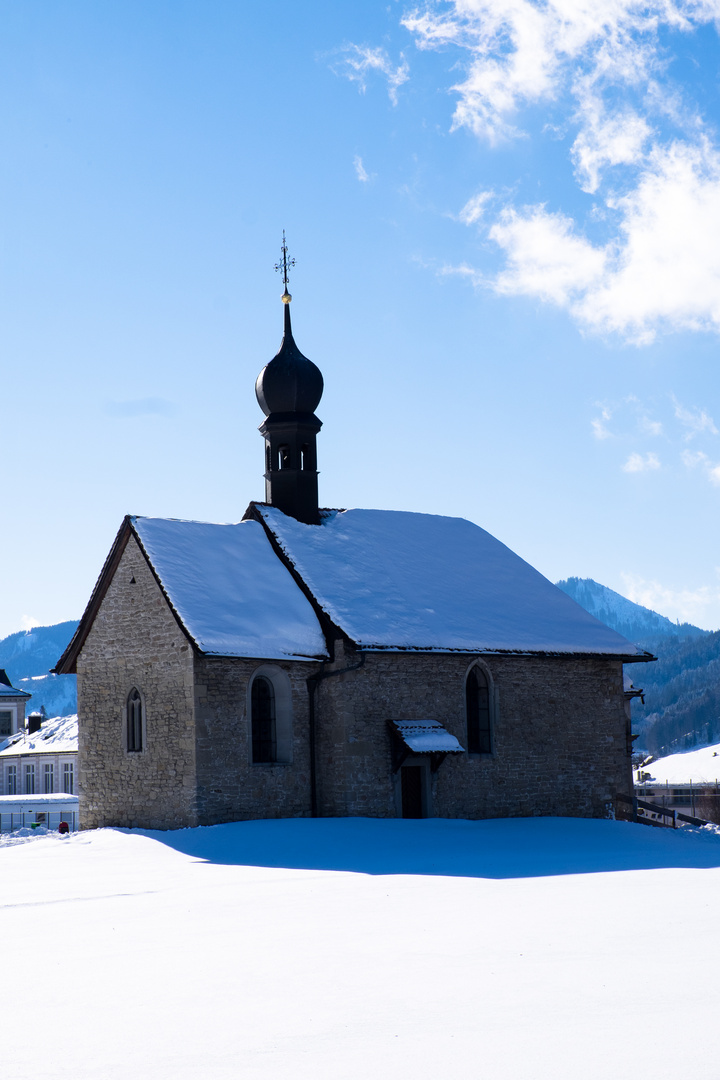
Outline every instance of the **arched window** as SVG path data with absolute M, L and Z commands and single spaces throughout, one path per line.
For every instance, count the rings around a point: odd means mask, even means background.
M 280 470 L 289 469 L 291 466 L 291 453 L 289 445 L 282 445 L 278 447 L 278 465 Z
M 141 695 L 135 686 L 128 695 L 126 713 L 126 724 L 127 748 L 128 752 L 140 752 L 143 748 L 143 705 Z
M 251 694 L 252 757 L 253 763 L 270 763 L 277 761 L 275 693 L 272 682 L 264 676 L 258 676 L 253 680 Z
M 490 690 L 487 675 L 476 663 L 469 671 L 466 682 L 466 707 L 468 752 L 472 754 L 488 754 L 492 752 Z

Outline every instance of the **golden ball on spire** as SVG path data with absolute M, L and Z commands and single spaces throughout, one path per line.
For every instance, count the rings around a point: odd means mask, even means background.
M 281 299 L 284 304 L 288 304 L 292 301 L 292 297 L 289 293 L 286 288 L 284 293 L 282 295 Z

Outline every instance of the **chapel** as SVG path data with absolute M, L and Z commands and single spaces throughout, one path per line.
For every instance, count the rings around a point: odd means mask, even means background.
M 383 510 L 320 508 L 317 449 L 323 381 L 319 368 L 298 350 L 291 327 L 286 248 L 283 241 L 284 333 L 279 351 L 257 376 L 256 395 L 263 414 L 265 501 L 251 502 L 240 522 L 226 524 L 132 516 L 125 517 L 75 635 L 54 671 L 78 674 L 80 827 L 121 826 L 168 829 L 248 819 L 305 816 L 439 817 L 478 818 L 539 815 L 610 816 L 618 794 L 632 794 L 629 693 L 623 682 L 623 663 L 654 659 L 589 614 L 495 537 L 463 518 Z

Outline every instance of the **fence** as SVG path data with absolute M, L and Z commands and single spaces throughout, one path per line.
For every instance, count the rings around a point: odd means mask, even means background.
M 77 831 L 77 811 L 20 811 L 0 812 L 0 833 L 9 833 L 22 828 L 36 829 L 43 826 L 50 831 L 58 831 L 61 822 L 66 822 L 70 832 Z
M 616 800 L 632 807 L 631 820 L 635 822 L 676 828 L 678 821 L 700 827 L 710 824 L 707 820 L 683 813 L 674 808 L 666 807 L 656 803 L 651 803 L 633 796 L 617 793 Z

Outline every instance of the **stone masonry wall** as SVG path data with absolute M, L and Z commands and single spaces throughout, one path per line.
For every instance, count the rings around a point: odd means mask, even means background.
M 477 818 L 527 815 L 606 816 L 615 791 L 630 792 L 632 781 L 629 761 L 621 663 L 613 660 L 490 656 L 482 658 L 494 681 L 496 706 L 492 755 L 447 757 L 433 778 L 429 813 L 433 816 Z M 320 814 L 331 816 L 355 815 L 394 816 L 398 813 L 397 775 L 393 780 L 388 719 L 437 719 L 466 747 L 465 676 L 474 658 L 466 655 L 368 653 L 362 668 L 321 681 L 318 693 L 318 761 Z M 357 662 L 360 656 L 340 653 L 334 667 L 341 668 Z
M 195 747 L 193 708 L 193 649 L 178 625 L 137 544 L 131 537 L 78 659 L 79 768 L 80 828 L 111 826 L 166 828 L 190 826 L 197 824 Z M 142 752 L 127 752 L 124 747 L 124 707 L 133 686 L 144 696 L 147 727 Z
M 318 668 L 316 663 L 253 660 L 199 656 L 195 660 L 198 788 L 198 821 L 203 824 L 246 819 L 309 816 L 311 810 L 308 699 L 306 678 Z M 284 671 L 289 678 L 292 690 L 292 752 L 290 762 L 252 764 L 251 759 L 251 730 L 249 713 L 248 686 L 255 671 L 266 665 Z

